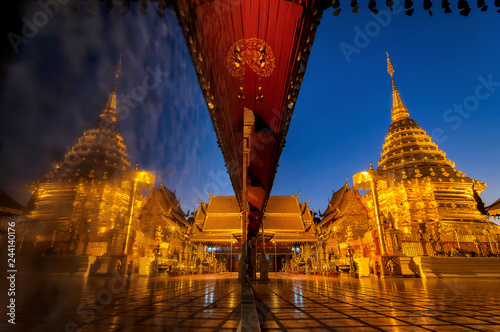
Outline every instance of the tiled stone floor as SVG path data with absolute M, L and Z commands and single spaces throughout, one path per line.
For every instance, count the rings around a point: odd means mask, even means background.
M 269 283 L 255 283 L 256 303 L 262 330 L 350 331 L 500 331 L 500 279 L 389 279 L 367 278 L 358 279 L 306 276 L 271 274 Z M 240 293 L 236 275 L 223 274 L 187 277 L 133 278 L 127 285 L 119 278 L 100 278 L 76 279 L 64 277 L 40 278 L 27 278 L 18 280 L 17 309 L 16 326 L 5 324 L 5 318 L 0 323 L 0 331 L 142 331 L 235 331 L 240 319 Z
M 298 330 L 377 331 L 500 331 L 500 279 L 465 279 L 461 278 L 451 279 L 389 279 L 367 278 L 358 279 L 313 277 L 307 276 L 273 278 L 269 284 L 256 284 L 257 304 L 263 330 Z

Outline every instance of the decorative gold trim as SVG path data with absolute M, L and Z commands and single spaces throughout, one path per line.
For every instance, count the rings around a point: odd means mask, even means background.
M 253 37 L 251 38 L 238 40 L 228 51 L 228 55 L 226 61 L 226 67 L 233 77 L 244 77 L 245 69 L 244 62 L 249 66 L 251 70 L 260 76 L 269 77 L 274 70 L 276 66 L 273 52 L 271 48 L 267 43 L 260 39 Z

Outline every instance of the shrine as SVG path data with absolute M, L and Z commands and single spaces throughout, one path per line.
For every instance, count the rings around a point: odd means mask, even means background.
M 141 230 L 138 223 L 140 210 L 146 199 L 141 191 L 150 188 L 154 181 L 154 176 L 150 173 L 130 167 L 126 147 L 117 122 L 119 117 L 116 107 L 116 80 L 115 85 L 98 120 L 84 133 L 65 155 L 63 160 L 52 165 L 53 170 L 44 177 L 27 184 L 33 195 L 29 204 L 32 208 L 21 228 L 23 242 L 21 253 L 28 255 L 56 256 L 63 255 L 90 255 L 94 257 L 109 255 L 137 256 L 139 252 L 147 250 L 148 242 L 148 233 Z M 121 58 L 115 73 L 117 80 L 120 73 Z M 125 261 L 119 264 L 124 274 Z

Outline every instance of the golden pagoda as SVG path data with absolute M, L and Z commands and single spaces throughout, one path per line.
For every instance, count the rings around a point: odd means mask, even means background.
M 393 96 L 392 121 L 385 139 L 377 169 L 358 173 L 355 177 L 355 184 L 358 188 L 372 190 L 363 196 L 364 201 L 381 225 L 381 233 L 390 226 L 400 230 L 403 244 L 403 254 L 407 256 L 430 255 L 458 250 L 472 251 L 479 255 L 498 253 L 498 243 L 493 243 L 489 233 L 498 233 L 498 227 L 489 221 L 479 195 L 486 186 L 483 182 L 468 177 L 461 171 L 455 168 L 454 164 L 423 129 L 409 115 L 407 108 L 402 101 L 394 80 L 394 69 L 387 55 L 388 72 L 391 76 Z M 362 188 L 362 183 L 374 182 L 372 187 Z M 372 195 L 377 192 L 376 200 Z
M 154 182 L 154 176 L 147 172 L 131 169 L 124 140 L 120 133 L 116 103 L 116 85 L 121 68 L 121 57 L 115 72 L 115 85 L 98 120 L 84 133 L 65 155 L 63 160 L 52 165 L 53 170 L 43 178 L 30 183 L 28 187 L 33 194 L 32 203 L 34 207 L 27 219 L 25 237 L 26 242 L 25 249 L 28 253 L 57 254 L 85 254 L 100 256 L 104 254 L 133 253 L 137 248 L 138 244 L 147 242 L 137 223 L 139 212 L 146 198 L 139 190 Z

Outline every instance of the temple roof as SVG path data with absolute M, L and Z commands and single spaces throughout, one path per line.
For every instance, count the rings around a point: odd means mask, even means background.
M 314 229 L 311 214 L 306 203 L 299 204 L 298 196 L 270 196 L 264 219 L 264 226 L 265 232 L 293 232 L 309 236 L 309 233 L 314 233 Z M 195 223 L 199 228 L 198 230 L 194 229 L 195 233 L 206 232 L 241 232 L 241 215 L 239 206 L 235 196 L 215 196 L 211 195 L 208 204 L 200 202 L 200 207 L 196 214 Z
M 298 232 L 304 232 L 305 228 L 301 218 L 301 215 L 297 214 L 292 216 L 268 216 L 268 219 L 264 221 L 264 225 L 265 231 L 275 231 Z
M 176 213 L 184 218 L 187 217 L 186 213 L 184 212 L 180 206 L 180 204 L 177 197 L 176 197 L 175 193 L 170 190 L 161 183 L 158 189 L 163 195 L 164 196 L 166 201 L 175 213 Z
M 298 195 L 293 195 L 291 196 L 271 196 L 269 200 L 264 218 L 264 225 L 265 231 L 279 231 L 300 232 L 304 232 L 306 227 L 303 217 L 304 210 L 301 207 L 298 200 Z
M 489 215 L 500 215 L 500 198 L 490 205 L 486 207 L 486 211 L 487 211 Z
M 221 232 L 234 230 L 233 231 L 241 230 L 241 220 L 240 209 L 235 196 L 210 196 L 209 202 L 207 207 L 204 226 L 202 226 L 203 231 L 214 231 Z
M 173 193 L 167 188 L 161 184 L 159 188 L 153 187 L 153 188 L 147 197 L 144 205 L 141 212 L 141 216 L 148 214 L 158 214 L 163 221 L 170 220 L 176 223 L 180 223 L 185 226 L 189 226 L 186 220 L 186 215 L 180 207 L 179 203 L 174 193 Z
M 1 189 L 0 190 L 0 216 L 5 216 L 20 215 L 25 213 L 27 209 L 26 207 L 20 204 L 11 197 L 5 192 Z
M 354 199 L 358 199 L 367 214 L 368 210 L 362 203 L 361 196 L 356 188 L 350 188 L 347 183 L 336 192 L 334 192 L 330 201 L 327 208 L 323 214 L 323 220 L 319 224 L 320 227 L 326 224 L 331 221 L 335 221 L 347 215 L 352 214 L 350 210 L 351 203 Z M 363 212 L 361 211 L 356 211 L 356 213 Z
M 347 183 L 341 188 L 335 192 L 333 192 L 332 197 L 329 202 L 328 205 L 327 209 L 323 212 L 323 216 L 324 218 L 332 214 L 336 214 L 338 212 L 337 209 L 338 205 L 342 203 L 343 198 L 346 192 L 350 190 L 349 186 Z
M 277 213 L 298 213 L 300 209 L 297 196 L 272 196 L 272 199 L 269 200 L 266 210 L 266 215 Z
M 207 214 L 220 214 L 218 213 L 227 214 L 240 214 L 240 209 L 235 197 L 236 196 L 211 196 L 208 205 Z

